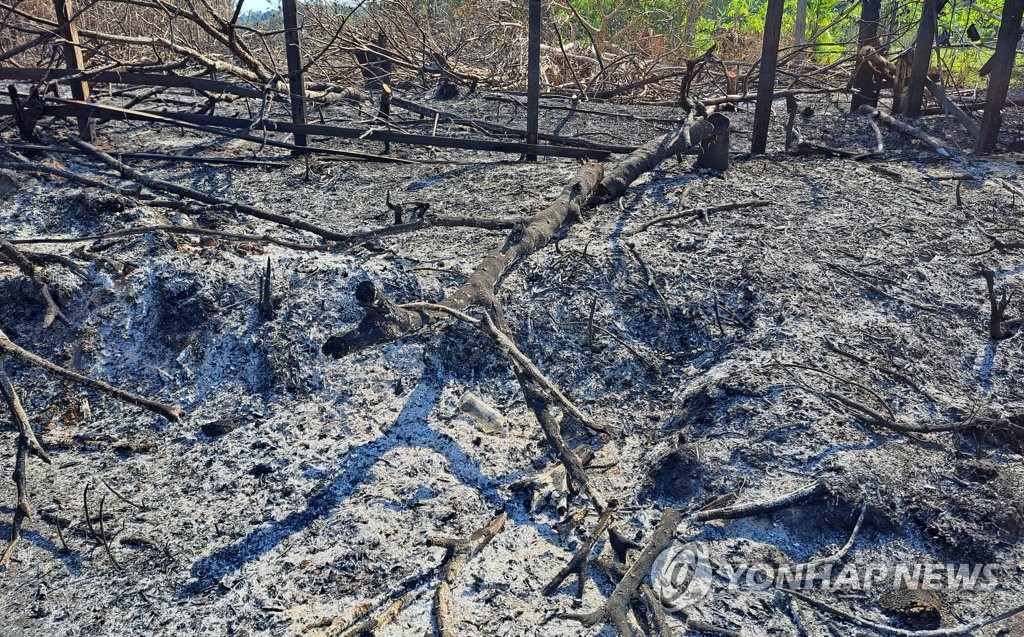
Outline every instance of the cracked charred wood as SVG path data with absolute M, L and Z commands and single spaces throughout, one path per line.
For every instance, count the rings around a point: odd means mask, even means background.
M 1009 297 L 1005 289 L 1002 291 L 1001 298 L 997 296 L 995 289 L 995 276 L 992 270 L 986 269 L 981 272 L 986 282 L 988 297 L 990 305 L 989 331 L 991 340 L 1001 340 L 1013 335 L 1012 331 L 1004 325 L 1005 312 L 1009 303 Z
M 263 274 L 258 276 L 259 294 L 258 308 L 261 316 L 266 322 L 275 319 L 275 306 L 272 291 L 272 269 L 270 257 L 267 257 L 265 268 Z

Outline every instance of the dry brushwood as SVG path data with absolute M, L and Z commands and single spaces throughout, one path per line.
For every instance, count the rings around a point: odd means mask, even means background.
M 612 625 L 622 637 L 626 637 L 637 634 L 637 628 L 630 616 L 632 602 L 658 555 L 672 542 L 675 530 L 681 521 L 681 516 L 674 508 L 666 507 L 663 511 L 661 520 L 646 544 L 609 597 L 599 609 L 586 614 L 564 614 L 563 618 L 579 621 L 585 627 L 591 627 L 600 623 Z
M 182 417 L 183 411 L 180 407 L 169 405 L 140 396 L 113 386 L 105 382 L 88 377 L 60 366 L 22 348 L 13 342 L 0 329 L 0 353 L 7 354 L 25 363 L 42 369 L 64 380 L 105 393 L 126 403 L 141 407 L 158 414 L 172 421 L 177 421 Z
M 0 567 L 9 568 L 13 553 L 21 537 L 21 527 L 25 519 L 31 519 L 32 513 L 28 490 L 28 479 L 27 472 L 28 456 L 30 452 L 47 464 L 52 463 L 49 456 L 37 439 L 13 384 L 2 368 L 4 356 L 0 355 L 0 391 L 10 411 L 12 420 L 18 432 L 15 467 L 12 477 L 15 483 L 17 492 L 17 502 L 14 512 L 9 543 L 0 557 Z

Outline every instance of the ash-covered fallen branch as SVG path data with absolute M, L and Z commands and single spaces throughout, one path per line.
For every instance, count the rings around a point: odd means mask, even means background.
M 658 224 L 679 219 L 704 218 L 709 214 L 747 208 L 758 208 L 770 205 L 771 201 L 760 199 L 746 201 L 701 208 L 685 210 L 681 212 L 657 217 L 640 225 L 636 228 L 625 232 L 624 236 L 631 237 L 647 230 L 651 227 Z
M 666 506 L 658 525 L 639 555 L 616 586 L 611 595 L 599 609 L 585 614 L 564 614 L 563 618 L 579 621 L 585 627 L 591 627 L 599 623 L 612 624 L 621 636 L 636 635 L 637 629 L 629 615 L 633 600 L 657 557 L 672 541 L 675 530 L 681 521 L 681 515 L 674 509 Z
M 49 327 L 57 318 L 70 327 L 70 323 L 53 298 L 48 285 L 30 261 L 22 254 L 20 250 L 4 238 L 0 237 L 0 253 L 6 257 L 19 268 L 24 275 L 35 285 L 47 308 L 43 321 L 43 327 Z
M 859 112 L 876 118 L 895 130 L 907 136 L 915 138 L 934 150 L 941 156 L 947 158 L 952 158 L 952 153 L 947 149 L 936 139 L 924 131 L 920 129 L 894 118 L 889 114 L 879 109 L 876 109 L 869 105 L 862 105 Z
M 170 420 L 177 421 L 182 417 L 183 411 L 180 407 L 169 405 L 139 396 L 113 386 L 105 382 L 88 377 L 60 366 L 22 348 L 13 342 L 0 329 L 0 353 L 7 354 L 25 363 L 42 369 L 64 380 L 105 393 L 117 399 L 130 404 L 141 407 L 161 415 Z
M 269 221 L 315 234 L 327 240 L 340 241 L 346 240 L 350 236 L 300 220 L 249 205 L 235 202 L 194 189 L 151 177 L 140 171 L 127 165 L 91 144 L 73 136 L 69 136 L 70 143 L 107 165 L 120 171 L 121 176 L 132 179 L 149 188 L 212 205 L 228 205 L 238 212 Z
M 542 389 L 562 409 L 571 415 L 588 428 L 594 431 L 607 434 L 608 428 L 593 422 L 591 418 L 582 412 L 557 386 L 554 382 L 547 378 L 539 368 L 523 353 L 509 336 L 495 325 L 486 311 L 479 320 L 464 313 L 439 304 L 427 303 L 411 303 L 401 306 L 397 306 L 393 309 L 423 313 L 430 312 L 451 316 L 472 326 L 491 338 L 505 357 L 511 362 L 516 371 L 528 377 Z
M 699 145 L 701 141 L 715 132 L 715 125 L 706 119 L 701 119 L 691 124 L 677 127 L 665 135 L 650 140 L 606 172 L 595 194 L 595 202 L 590 202 L 590 206 L 598 201 L 615 199 L 622 195 L 637 178 L 653 169 L 666 159 L 680 153 L 690 147 Z
M 773 499 L 761 502 L 743 503 L 715 509 L 707 509 L 699 511 L 694 515 L 697 521 L 706 521 L 724 519 L 731 519 L 761 515 L 802 503 L 812 499 L 824 496 L 828 493 L 827 485 L 822 480 L 817 480 L 794 491 Z
M 542 249 L 562 226 L 581 222 L 583 210 L 602 201 L 618 197 L 641 175 L 651 170 L 663 161 L 714 133 L 715 127 L 705 119 L 689 126 L 680 126 L 665 135 L 653 139 L 625 158 L 606 173 L 600 164 L 586 164 L 581 167 L 557 200 L 530 218 L 521 232 L 513 232 L 502 247 L 493 250 L 487 255 L 461 287 L 439 303 L 445 307 L 460 311 L 475 306 L 493 309 L 495 289 L 501 277 L 518 261 Z M 432 318 L 426 313 L 401 310 L 371 282 L 363 281 L 356 287 L 356 300 L 367 312 L 357 328 L 328 338 L 322 349 L 325 354 L 338 358 L 402 337 L 432 322 Z
M 568 221 L 579 218 L 583 206 L 603 175 L 603 167 L 599 164 L 583 165 L 557 200 L 531 218 L 521 233 L 513 233 L 502 247 L 492 250 L 476 268 L 464 285 L 440 302 L 445 308 L 460 311 L 475 305 L 486 307 L 493 305 L 494 290 L 500 277 L 518 260 L 532 254 L 546 245 L 558 229 Z M 356 328 L 343 334 L 330 337 L 323 347 L 323 353 L 339 359 L 367 348 L 399 338 L 433 321 L 426 313 L 399 308 L 370 282 L 364 281 L 356 287 L 356 300 L 366 311 L 366 315 Z
M 833 554 L 829 556 L 794 566 L 792 570 L 796 572 L 813 572 L 823 566 L 835 564 L 842 560 L 850 551 L 861 528 L 864 520 L 868 505 L 866 501 L 861 506 L 860 513 L 848 540 L 840 549 Z
M 258 275 L 258 309 L 261 316 L 266 322 L 274 319 L 276 313 L 274 299 L 272 293 L 272 266 L 270 257 L 268 255 L 263 274 Z
M 507 520 L 507 514 L 502 512 L 491 520 L 483 527 L 475 531 L 466 539 L 460 539 L 444 537 L 428 537 L 427 546 L 447 548 L 447 552 L 442 564 L 442 577 L 435 592 L 434 601 L 435 618 L 440 637 L 454 637 L 459 634 L 456 628 L 454 606 L 451 589 L 465 565 L 484 548 L 503 528 Z
M 341 633 L 338 637 L 361 637 L 365 635 L 372 635 L 378 630 L 388 625 L 397 617 L 413 598 L 414 591 L 408 591 L 389 603 L 374 616 L 360 623 Z
M 0 355 L 0 391 L 7 405 L 14 423 L 18 432 L 15 467 L 12 477 L 15 483 L 17 492 L 17 502 L 14 512 L 9 543 L 0 557 L 0 567 L 9 568 L 13 553 L 21 537 L 21 527 L 25 519 L 31 519 L 32 513 L 28 490 L 27 463 L 30 452 L 47 464 L 51 464 L 51 459 L 36 437 L 13 384 L 2 368 L 4 356 Z

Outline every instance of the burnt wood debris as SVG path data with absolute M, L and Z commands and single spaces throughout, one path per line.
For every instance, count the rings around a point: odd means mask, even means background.
M 5 625 L 44 635 L 61 621 L 84 634 L 146 633 L 155 623 L 208 634 L 371 635 L 375 634 L 902 635 L 1024 634 L 1018 565 L 1024 557 L 1024 396 L 1020 393 L 1024 91 L 1020 62 L 1024 1 L 705 2 L 653 9 L 639 3 L 524 0 L 506 4 L 282 0 L 263 16 L 241 0 L 0 0 L 0 252 L 0 392 L 6 412 L 8 540 L 0 556 Z M 857 589 L 776 585 L 677 608 L 658 569 L 675 547 L 714 549 L 709 570 L 732 560 L 793 570 L 868 568 L 886 551 L 905 560 L 1012 564 L 993 593 L 901 584 L 873 597 Z M 46 593 L 57 574 L 166 607 L 155 621 L 126 610 L 105 629 Z M 922 363 L 948 342 L 975 350 L 948 354 L 946 366 Z M 172 468 L 172 485 L 131 479 Z M 383 502 L 384 517 L 358 519 L 360 508 Z M 427 514 L 445 497 L 449 513 Z

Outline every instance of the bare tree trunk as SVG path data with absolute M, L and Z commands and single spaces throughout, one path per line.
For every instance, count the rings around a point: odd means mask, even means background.
M 854 75 L 853 82 L 854 93 L 851 102 L 851 112 L 857 112 L 860 107 L 866 104 L 876 108 L 880 89 L 875 74 L 867 60 L 863 55 L 864 48 L 869 46 L 877 49 L 878 29 L 881 5 L 881 0 L 862 0 L 862 10 L 858 36 L 858 48 L 862 55 Z
M 1024 0 L 1005 0 L 995 53 L 991 59 L 983 66 L 982 72 L 989 70 L 989 84 L 980 134 L 978 138 L 978 151 L 994 150 L 1002 121 L 1001 110 L 1005 102 L 1016 53 L 1016 47 L 1022 33 L 1021 23 L 1024 12 Z
M 759 72 L 758 91 L 758 98 L 756 102 L 751 147 L 751 154 L 763 154 L 766 149 L 773 97 L 784 4 L 783 0 L 768 0 Z
M 920 116 L 924 92 L 932 55 L 932 49 L 935 39 L 937 24 L 937 0 L 925 0 L 922 10 L 922 14 L 916 42 L 911 80 L 906 110 L 907 115 L 915 118 Z

